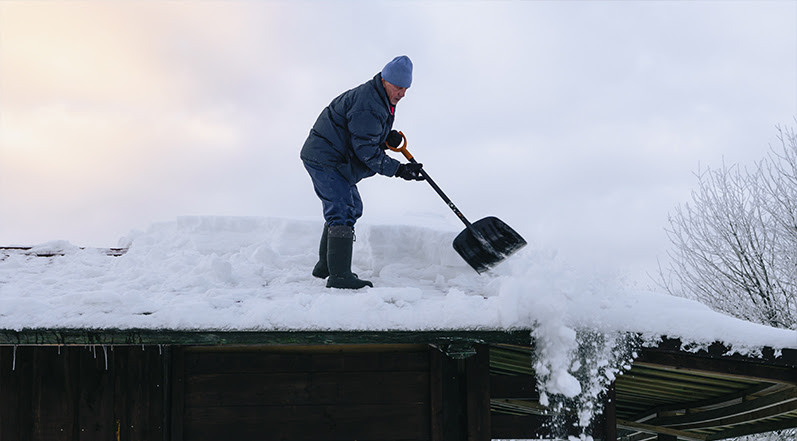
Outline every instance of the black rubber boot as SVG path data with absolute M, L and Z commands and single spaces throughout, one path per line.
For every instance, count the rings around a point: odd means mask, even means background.
M 329 277 L 327 281 L 326 287 L 331 288 L 358 289 L 362 288 L 366 286 L 373 287 L 373 284 L 369 281 L 359 279 L 356 275 L 351 272 L 351 265 L 354 234 L 353 228 L 349 226 L 331 226 L 329 229 L 328 238 L 327 261 L 329 272 Z
M 329 275 L 329 271 L 327 262 L 328 226 L 325 222 L 319 246 L 319 259 L 312 271 L 312 276 L 323 279 L 327 278 Z

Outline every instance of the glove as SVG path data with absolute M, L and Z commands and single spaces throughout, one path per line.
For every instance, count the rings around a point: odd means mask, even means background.
M 418 163 L 409 163 L 405 164 L 400 164 L 395 176 L 400 177 L 406 180 L 410 180 L 421 181 L 425 179 L 423 175 L 421 174 L 422 164 Z
M 402 137 L 397 130 L 391 130 L 388 135 L 386 139 L 386 143 L 389 147 L 393 148 L 397 148 L 401 145 Z

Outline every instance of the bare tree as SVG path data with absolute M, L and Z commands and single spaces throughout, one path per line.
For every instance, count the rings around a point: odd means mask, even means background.
M 696 299 L 717 310 L 751 321 L 781 328 L 797 329 L 797 181 L 797 137 L 792 130 L 779 129 L 780 148 L 773 147 L 768 155 L 752 170 L 723 164 L 721 168 L 697 170 L 698 188 L 692 194 L 692 201 L 679 207 L 670 215 L 667 233 L 672 245 L 668 267 L 659 271 L 663 287 L 671 294 Z
M 782 238 L 779 244 L 778 252 L 781 257 L 778 262 L 781 266 L 778 271 L 784 284 L 790 292 L 797 293 L 797 134 L 792 130 L 780 130 L 778 138 L 780 142 L 780 149 L 772 151 L 763 171 L 767 185 L 766 190 L 769 195 L 767 209 L 775 222 L 775 227 Z M 796 306 L 792 303 L 788 306 L 792 309 Z

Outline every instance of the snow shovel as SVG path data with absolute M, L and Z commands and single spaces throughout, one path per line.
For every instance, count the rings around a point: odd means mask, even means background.
M 421 168 L 420 172 L 425 179 L 464 224 L 466 228 L 453 240 L 453 247 L 457 252 L 471 267 L 479 273 L 485 272 L 498 264 L 527 244 L 525 240 L 515 231 L 497 217 L 486 217 L 473 223 L 469 222 L 465 217 L 432 179 L 425 170 Z M 403 143 L 400 147 L 394 147 L 385 142 L 386 146 L 393 151 L 402 153 L 409 162 L 418 163 L 407 149 L 407 137 L 401 132 L 397 133 L 402 137 Z

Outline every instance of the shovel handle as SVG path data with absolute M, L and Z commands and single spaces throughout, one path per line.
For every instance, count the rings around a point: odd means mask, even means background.
M 402 145 L 399 147 L 391 147 L 385 140 L 385 146 L 392 151 L 402 153 L 408 161 L 415 162 L 413 157 L 407 149 L 407 141 L 406 136 L 400 130 L 398 133 L 402 138 Z
M 472 230 L 475 234 L 482 236 L 473 229 L 471 224 L 442 190 L 432 179 L 424 169 L 420 169 L 420 173 L 430 185 L 468 229 Z M 403 132 L 398 131 L 402 138 L 402 145 L 398 147 L 393 147 L 388 144 L 386 140 L 385 146 L 392 151 L 402 153 L 409 162 L 416 163 L 417 162 L 407 149 L 407 139 Z

